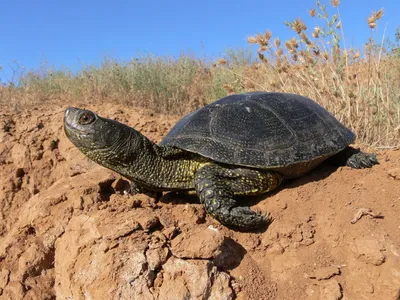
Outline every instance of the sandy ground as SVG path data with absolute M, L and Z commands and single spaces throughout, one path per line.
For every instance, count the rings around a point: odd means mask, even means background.
M 271 214 L 274 220 L 267 230 L 256 232 L 241 232 L 226 228 L 207 216 L 195 197 L 166 194 L 158 201 L 143 195 L 130 196 L 122 194 L 127 182 L 114 173 L 89 161 L 68 141 L 63 132 L 62 123 L 64 106 L 53 105 L 27 109 L 20 112 L 4 111 L 0 113 L 0 299 L 272 299 L 400 299 L 400 150 L 378 152 L 380 164 L 371 169 L 355 170 L 345 167 L 336 169 L 328 165 L 323 165 L 307 176 L 288 182 L 276 193 L 249 200 L 254 209 Z M 165 116 L 150 116 L 121 106 L 101 105 L 88 105 L 102 115 L 130 124 L 155 141 L 159 141 L 176 120 Z

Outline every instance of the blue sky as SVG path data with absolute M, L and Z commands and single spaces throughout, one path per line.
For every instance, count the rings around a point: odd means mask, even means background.
M 294 35 L 282 22 L 301 17 L 310 28 L 315 24 L 308 15 L 308 10 L 315 7 L 315 0 L 290 1 L 286 0 L 275 1 L 243 0 L 214 0 L 192 1 L 188 0 L 118 1 L 85 0 L 79 1 L 22 1 L 2 1 L 0 13 L 0 65 L 3 69 L 0 75 L 0 83 L 11 79 L 11 67 L 17 67 L 12 61 L 17 61 L 20 68 L 36 69 L 45 61 L 57 68 L 68 68 L 76 72 L 84 64 L 98 64 L 104 56 L 110 56 L 120 59 L 129 59 L 140 54 L 170 55 L 177 56 L 183 51 L 192 53 L 198 56 L 219 57 L 228 48 L 247 47 L 246 37 L 270 29 L 275 36 L 285 39 Z M 368 38 L 370 33 L 366 23 L 367 16 L 383 7 L 386 15 L 378 24 L 378 29 L 373 35 L 377 41 L 381 39 L 386 25 L 386 35 L 393 39 L 396 27 L 400 25 L 400 1 L 396 0 L 346 0 L 339 4 L 347 45 L 361 46 Z M 330 1 L 320 0 L 331 8 Z

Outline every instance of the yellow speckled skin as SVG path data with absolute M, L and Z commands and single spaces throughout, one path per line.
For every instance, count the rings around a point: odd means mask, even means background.
M 69 108 L 65 113 L 64 129 L 67 136 L 77 148 L 89 158 L 107 168 L 111 169 L 132 181 L 136 191 L 166 191 L 195 190 L 208 213 L 224 224 L 246 229 L 260 226 L 268 221 L 265 217 L 253 211 L 248 207 L 238 207 L 234 195 L 259 195 L 274 189 L 282 182 L 282 177 L 278 173 L 255 169 L 219 164 L 198 154 L 168 146 L 160 146 L 153 143 L 134 129 L 112 120 L 102 118 L 89 111 L 73 108 Z M 86 125 L 82 119 L 85 115 L 90 119 Z
M 268 221 L 265 217 L 252 211 L 249 207 L 238 206 L 234 198 L 235 195 L 259 195 L 275 189 L 282 181 L 282 177 L 277 173 L 267 171 L 244 168 L 234 168 L 211 163 L 204 166 L 195 172 L 195 188 L 200 200 L 204 205 L 208 213 L 224 224 L 244 228 L 255 228 Z

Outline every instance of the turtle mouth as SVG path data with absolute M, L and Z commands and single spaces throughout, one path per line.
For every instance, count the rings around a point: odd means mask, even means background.
M 71 137 L 77 138 L 79 139 L 88 137 L 91 134 L 86 133 L 78 128 L 68 123 L 64 123 L 64 130 L 68 138 L 73 138 Z

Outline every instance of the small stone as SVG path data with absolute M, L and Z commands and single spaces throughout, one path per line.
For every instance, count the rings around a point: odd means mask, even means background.
M 96 218 L 96 230 L 93 230 L 93 233 L 95 233 L 95 237 L 98 233 L 102 238 L 109 240 L 116 240 L 121 237 L 128 235 L 133 232 L 140 229 L 141 225 L 136 219 L 136 216 L 132 210 L 131 212 L 127 212 L 122 215 L 124 220 L 122 223 L 119 218 L 110 217 L 106 219 L 105 216 L 108 216 L 108 212 L 99 212 L 99 214 Z M 114 213 L 110 216 L 115 216 L 118 214 Z
M 236 294 L 237 294 L 241 291 L 241 287 L 239 283 L 235 280 L 233 279 L 231 282 L 231 286 Z
M 374 239 L 370 238 L 363 238 L 355 241 L 353 245 L 351 245 L 351 249 L 357 259 L 366 263 L 378 266 L 384 263 L 386 259 L 386 255 L 382 252 L 386 250 L 383 245 L 378 241 Z
M 196 227 L 192 230 L 181 234 L 171 241 L 171 248 L 172 252 L 176 257 L 185 258 L 196 258 L 209 259 L 215 257 L 218 251 L 221 247 L 225 238 L 222 234 L 219 233 L 204 226 Z
M 212 263 L 206 260 L 185 260 L 171 256 L 163 266 L 163 281 L 161 286 L 159 289 L 159 296 L 156 298 L 161 300 L 190 299 L 205 299 L 204 295 L 208 294 L 207 299 L 224 300 L 232 300 L 234 295 L 229 283 L 230 281 L 230 277 L 227 273 L 218 271 L 217 267 L 212 265 Z
M 2 269 L 0 272 L 0 288 L 1 288 L 5 289 L 3 288 L 8 284 L 9 280 L 10 271 L 6 269 Z
M 391 251 L 395 256 L 400 257 L 400 251 L 395 245 L 391 245 Z
M 24 288 L 20 282 L 16 281 L 12 281 L 7 284 L 7 286 L 3 289 L 2 298 L 0 299 L 23 299 L 24 297 L 25 291 L 24 293 Z
M 279 243 L 274 243 L 268 247 L 266 251 L 268 254 L 277 255 L 284 253 L 285 250 L 284 249 Z
M 305 291 L 306 294 L 311 297 L 315 292 L 315 290 L 313 288 L 309 287 L 307 287 Z
M 342 289 L 339 283 L 335 280 L 328 280 L 330 281 L 323 282 L 320 286 L 320 299 L 329 300 L 337 300 L 342 299 Z
M 145 231 L 150 231 L 155 228 L 160 224 L 159 218 L 156 216 L 147 216 L 149 217 L 144 216 L 141 218 L 137 220 Z
M 209 299 L 222 300 L 229 299 L 233 299 L 234 295 L 232 289 L 229 284 L 230 280 L 230 276 L 226 273 L 220 272 L 215 272 L 213 283 L 210 294 Z
M 146 252 L 146 256 L 147 260 L 150 270 L 154 270 L 158 269 L 161 265 L 165 263 L 167 259 L 169 251 L 168 248 L 162 247 L 164 248 L 152 249 L 148 249 Z
M 392 169 L 391 169 L 387 171 L 389 176 L 396 180 L 400 180 L 400 168 L 394 168 Z
M 171 226 L 166 228 L 162 231 L 165 236 L 170 240 L 171 240 L 179 233 L 179 229 L 178 228 L 174 226 Z
M 158 272 L 154 281 L 153 286 L 154 288 L 158 288 L 161 287 L 162 283 L 163 285 L 163 273 L 159 272 L 159 274 Z

